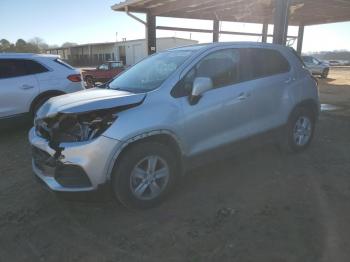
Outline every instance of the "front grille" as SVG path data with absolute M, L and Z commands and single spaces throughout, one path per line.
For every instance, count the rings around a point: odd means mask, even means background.
M 34 165 L 41 171 L 43 176 L 50 177 L 54 177 L 57 182 L 64 187 L 76 188 L 91 187 L 92 185 L 90 179 L 82 168 L 78 166 L 69 164 L 65 164 L 55 159 L 48 153 L 32 145 L 32 153 Z
M 65 187 L 89 187 L 92 185 L 91 184 L 90 180 L 85 172 L 81 167 L 74 165 L 62 165 L 57 168 L 55 172 L 55 178 L 58 183 Z

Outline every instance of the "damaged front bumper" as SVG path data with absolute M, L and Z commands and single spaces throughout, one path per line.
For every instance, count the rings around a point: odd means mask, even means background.
M 51 190 L 63 192 L 75 192 L 92 191 L 105 184 L 109 179 L 109 175 L 113 167 L 113 157 L 121 145 L 120 141 L 102 136 L 90 141 L 82 142 L 61 143 L 60 146 L 62 149 L 60 156 L 55 157 L 56 151 L 49 146 L 49 142 L 45 139 L 37 135 L 33 127 L 29 133 L 29 140 L 32 146 L 32 152 L 33 156 L 32 161 L 33 170 L 37 177 L 43 181 Z

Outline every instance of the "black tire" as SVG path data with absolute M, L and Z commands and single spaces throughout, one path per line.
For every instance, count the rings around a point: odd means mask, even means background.
M 35 102 L 35 104 L 33 104 L 31 111 L 31 116 L 34 117 L 35 117 L 36 114 L 40 107 L 48 100 L 52 97 L 55 97 L 51 95 L 52 96 L 46 96 L 42 97 Z
M 94 87 L 95 86 L 95 82 L 92 76 L 86 76 L 85 79 L 85 81 L 88 87 Z
M 306 149 L 310 144 L 313 138 L 314 134 L 316 118 L 314 113 L 311 110 L 304 107 L 300 107 L 295 109 L 290 118 L 283 134 L 282 135 L 280 143 L 280 148 L 284 151 L 290 153 L 295 153 L 300 152 Z M 296 129 L 297 121 L 302 121 L 301 118 L 308 119 L 310 122 L 310 135 L 306 142 L 302 144 L 298 144 L 295 137 L 294 138 L 294 133 Z
M 144 209 L 153 207 L 161 203 L 172 190 L 177 180 L 177 161 L 175 156 L 165 145 L 154 142 L 144 142 L 131 147 L 118 159 L 115 165 L 112 176 L 112 190 L 119 201 L 128 208 L 135 209 Z M 132 172 L 139 162 L 148 157 L 149 156 L 157 156 L 166 162 L 169 172 L 167 183 L 157 197 L 150 199 L 141 199 L 136 196 L 132 189 Z M 149 189 L 151 191 L 148 187 L 144 192 Z
M 329 73 L 329 69 L 324 69 L 321 75 L 322 80 L 323 79 L 326 79 L 327 78 Z

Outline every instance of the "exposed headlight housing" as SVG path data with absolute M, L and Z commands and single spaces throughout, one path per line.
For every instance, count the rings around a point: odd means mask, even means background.
M 102 134 L 106 129 L 110 127 L 117 118 L 116 113 L 104 110 L 85 113 L 73 114 L 68 114 L 60 113 L 53 117 L 49 118 L 39 119 L 35 120 L 36 134 L 43 137 L 55 144 L 66 142 L 79 142 L 92 140 Z

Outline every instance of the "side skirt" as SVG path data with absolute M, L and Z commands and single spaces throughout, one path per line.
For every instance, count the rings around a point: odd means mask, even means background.
M 281 126 L 254 136 L 246 138 L 245 139 L 221 146 L 212 150 L 193 156 L 184 159 L 184 163 L 185 171 L 186 172 L 206 164 L 222 159 L 228 158 L 243 152 L 248 152 L 252 150 L 257 147 L 262 146 L 267 144 L 278 143 L 283 137 L 282 135 L 284 134 L 286 129 L 286 125 Z
M 24 114 L 13 115 L 15 116 L 4 117 L 0 118 L 0 130 L 4 130 L 6 129 L 31 123 L 32 119 L 29 113 L 22 113 Z

